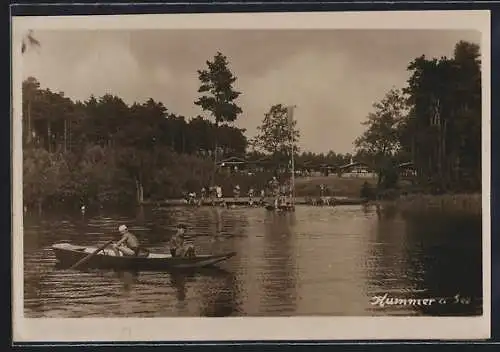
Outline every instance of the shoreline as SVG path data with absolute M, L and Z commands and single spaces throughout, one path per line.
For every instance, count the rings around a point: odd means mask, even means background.
M 367 200 L 362 198 L 346 197 L 295 197 L 295 205 L 312 205 L 310 206 L 319 205 L 332 206 L 341 205 L 359 205 L 367 203 Z M 238 206 L 249 205 L 250 201 L 250 197 L 240 197 L 236 198 L 232 197 L 224 197 L 222 198 L 212 200 L 207 198 L 201 201 L 201 206 L 206 206 L 219 205 L 225 202 L 229 206 L 233 205 Z M 185 199 L 166 199 L 164 200 L 146 200 L 141 203 L 140 206 L 162 206 L 166 207 L 171 206 L 195 206 L 198 204 L 191 204 Z M 260 204 L 262 198 L 258 197 L 252 198 L 254 204 Z M 272 202 L 272 197 L 266 197 L 263 202 L 267 203 Z
M 431 211 L 455 211 L 481 214 L 482 210 L 482 195 L 478 193 L 472 194 L 448 194 L 440 195 L 418 194 L 405 195 L 393 200 L 381 200 L 371 201 L 357 197 L 296 197 L 295 202 L 296 205 L 321 206 L 364 205 L 371 206 L 369 205 L 379 206 L 386 208 L 395 207 L 404 212 Z M 214 206 L 222 204 L 224 202 L 230 206 L 249 206 L 249 197 L 224 197 L 213 201 L 210 199 L 206 199 L 201 202 L 200 206 Z M 166 199 L 157 201 L 151 200 L 147 200 L 141 203 L 140 206 L 157 206 L 161 207 L 178 206 L 196 206 L 196 204 L 189 204 L 187 200 L 183 199 Z M 260 203 L 260 198 L 255 197 L 253 201 L 256 205 Z M 271 198 L 265 198 L 265 202 L 269 202 Z
M 387 209 L 396 208 L 401 211 L 406 212 L 422 212 L 422 213 L 435 211 L 448 212 L 461 212 L 482 214 L 482 195 L 478 193 L 473 193 L 469 194 L 446 194 L 442 195 L 420 194 L 416 194 L 402 195 L 395 199 L 390 199 L 370 200 L 359 197 L 331 196 L 323 197 L 295 197 L 295 205 L 328 207 L 356 205 L 369 206 L 375 206 Z M 200 204 L 190 204 L 186 199 L 178 198 L 174 198 L 159 200 L 145 200 L 139 204 L 128 203 L 127 208 L 156 207 L 172 207 L 221 206 L 224 202 L 229 206 L 243 206 L 250 207 L 249 201 L 248 197 L 224 197 L 213 201 L 207 198 Z M 124 202 L 120 204 L 109 203 L 98 205 L 89 205 L 87 210 L 96 209 L 120 207 L 125 206 Z M 273 198 L 269 197 L 264 198 L 264 204 L 262 204 L 260 197 L 254 197 L 252 207 L 259 206 L 273 202 Z M 43 210 L 57 209 L 62 205 L 68 207 L 63 203 L 46 208 Z M 32 213 L 27 207 L 24 212 Z M 80 209 L 74 207 L 75 211 Z
M 419 212 L 431 211 L 454 212 L 464 212 L 482 214 L 482 194 L 478 193 L 473 193 L 469 194 L 445 194 L 441 195 L 417 194 L 405 195 L 393 200 L 383 200 L 371 201 L 366 204 L 377 205 L 383 207 L 395 207 L 404 212 Z

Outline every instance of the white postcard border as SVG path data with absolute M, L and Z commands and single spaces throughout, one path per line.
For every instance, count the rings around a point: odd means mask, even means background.
M 359 12 L 216 14 L 126 15 L 112 16 L 17 17 L 12 19 L 13 98 L 12 195 L 13 281 L 12 285 L 13 333 L 14 342 L 183 341 L 261 340 L 418 339 L 484 339 L 490 336 L 491 287 L 490 206 L 490 85 L 491 56 L 490 11 L 400 11 L 396 12 Z M 232 317 L 224 318 L 88 318 L 77 319 L 29 318 L 23 317 L 23 223 L 22 184 L 22 121 L 21 117 L 22 57 L 20 51 L 20 38 L 27 30 L 126 29 L 369 29 L 447 29 L 476 30 L 481 32 L 483 119 L 482 123 L 483 229 L 483 317 L 303 317 L 275 318 Z

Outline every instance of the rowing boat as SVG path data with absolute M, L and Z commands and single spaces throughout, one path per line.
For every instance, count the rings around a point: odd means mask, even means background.
M 111 249 L 103 249 L 88 260 L 85 264 L 85 268 L 127 270 L 159 271 L 173 269 L 188 269 L 208 267 L 229 259 L 237 254 L 233 252 L 215 255 L 197 255 L 194 257 L 174 257 L 170 254 L 164 253 L 142 253 L 137 256 L 128 256 L 116 255 L 115 251 Z M 96 251 L 99 247 L 83 246 L 79 246 L 68 243 L 53 244 L 52 248 L 57 260 L 61 266 L 69 267 Z

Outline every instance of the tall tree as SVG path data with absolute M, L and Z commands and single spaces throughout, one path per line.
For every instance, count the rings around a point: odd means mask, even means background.
M 369 114 L 366 121 L 361 123 L 368 128 L 365 131 L 354 143 L 359 154 L 363 155 L 365 159 L 377 172 L 378 176 L 378 184 L 381 185 L 386 175 L 393 173 L 391 169 L 391 159 L 400 148 L 399 137 L 399 126 L 406 114 L 406 102 L 400 91 L 396 89 L 391 89 L 380 102 L 375 103 L 373 107 L 375 111 Z M 371 162 L 367 161 L 371 159 Z
M 422 182 L 431 185 L 434 189 L 444 191 L 451 189 L 473 188 L 478 189 L 481 181 L 480 172 L 481 148 L 480 138 L 481 122 L 481 75 L 479 45 L 462 41 L 456 44 L 454 58 L 427 59 L 424 55 L 415 59 L 407 66 L 411 74 L 405 89 L 411 109 L 409 118 L 404 125 L 402 142 L 404 149 L 411 152 Z
M 233 86 L 237 78 L 230 69 L 228 59 L 221 52 L 217 52 L 212 61 L 206 61 L 207 69 L 202 70 L 198 70 L 199 79 L 201 83 L 198 92 L 203 94 L 193 103 L 201 107 L 202 110 L 210 112 L 215 121 L 216 131 L 220 124 L 233 122 L 237 119 L 238 115 L 242 113 L 242 109 L 236 104 L 235 100 L 240 96 L 241 92 L 235 90 Z M 218 142 L 218 137 L 216 134 L 214 146 L 215 157 L 214 163 L 217 164 Z
M 36 78 L 32 77 L 28 77 L 24 82 L 23 80 L 22 89 L 23 115 L 23 140 L 27 145 L 31 144 L 32 139 L 33 135 L 33 128 L 32 109 L 34 101 L 39 93 L 40 84 Z
M 273 159 L 280 164 L 290 156 L 292 146 L 294 146 L 294 152 L 297 153 L 299 151 L 296 145 L 300 137 L 300 133 L 296 126 L 296 120 L 289 121 L 288 111 L 287 107 L 281 104 L 277 104 L 272 106 L 268 112 L 265 115 L 261 125 L 257 128 L 258 133 L 254 140 L 254 145 L 268 154 L 272 155 Z

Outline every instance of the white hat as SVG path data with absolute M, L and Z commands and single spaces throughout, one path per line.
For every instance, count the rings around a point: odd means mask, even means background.
M 122 233 L 126 231 L 127 230 L 127 226 L 125 225 L 120 225 L 118 229 L 118 231 Z

